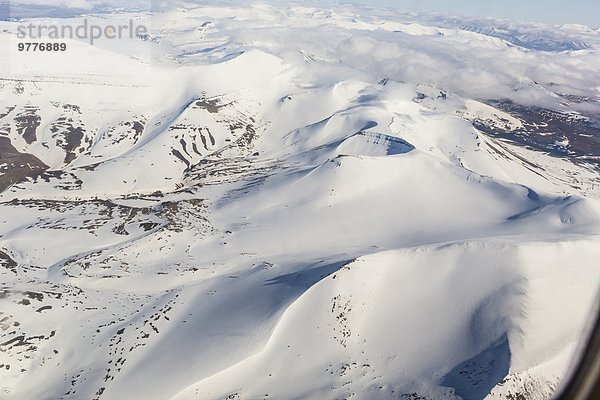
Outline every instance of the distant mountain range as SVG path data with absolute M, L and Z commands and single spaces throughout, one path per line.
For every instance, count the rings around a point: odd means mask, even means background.
M 515 45 L 532 50 L 543 51 L 573 51 L 589 49 L 593 47 L 591 43 L 582 42 L 557 40 L 540 35 L 528 33 L 516 34 L 506 31 L 498 30 L 493 27 L 485 27 L 469 25 L 461 25 L 460 29 L 502 39 Z

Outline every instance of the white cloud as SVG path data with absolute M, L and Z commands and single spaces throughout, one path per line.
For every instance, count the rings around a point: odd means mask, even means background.
M 433 83 L 467 97 L 495 99 L 508 98 L 518 102 L 549 107 L 560 107 L 560 101 L 554 93 L 596 96 L 598 92 L 590 82 L 600 82 L 600 73 L 595 66 L 600 64 L 600 56 L 596 50 L 599 42 L 597 35 L 555 27 L 502 22 L 502 32 L 512 32 L 520 38 L 537 43 L 547 39 L 550 46 L 555 41 L 588 42 L 596 48 L 575 52 L 552 52 L 527 49 L 495 37 L 459 29 L 460 21 L 449 22 L 438 17 L 388 11 L 369 10 L 351 6 L 337 6 L 334 13 L 308 7 L 254 7 L 245 5 L 231 8 L 229 12 L 237 18 L 212 17 L 217 25 L 214 41 L 228 43 L 224 50 L 233 52 L 232 43 L 259 48 L 296 64 L 295 56 L 291 54 L 290 47 L 308 54 L 318 61 L 301 65 L 311 77 L 330 74 L 331 68 L 338 68 L 337 74 L 349 74 L 360 79 L 376 80 L 390 78 L 417 83 Z M 416 21 L 431 26 L 448 26 L 440 29 L 416 29 L 411 23 Z M 469 24 L 491 24 L 490 20 L 481 21 L 469 20 Z M 590 105 L 581 105 L 588 110 Z M 208 52 L 206 58 L 213 56 Z

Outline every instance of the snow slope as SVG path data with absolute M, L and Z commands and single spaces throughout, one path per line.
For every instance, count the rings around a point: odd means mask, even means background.
M 553 155 L 522 146 L 479 127 L 514 132 L 530 129 L 531 121 L 494 106 L 493 99 L 550 109 L 592 126 L 599 109 L 596 44 L 575 51 L 551 52 L 522 47 L 478 29 L 462 29 L 434 17 L 337 5 L 330 7 L 182 3 L 148 13 L 117 10 L 87 17 L 116 23 L 143 16 L 152 26 L 152 35 L 120 43 L 107 40 L 95 46 L 68 40 L 69 51 L 59 54 L 21 53 L 16 50 L 16 22 L 1 22 L 0 44 L 10 50 L 0 69 L 0 399 L 479 399 L 548 398 L 565 375 L 600 283 L 600 177 L 595 159 Z M 60 18 L 53 15 L 34 21 L 78 24 L 83 16 Z M 553 28 L 555 37 L 589 34 L 584 29 Z

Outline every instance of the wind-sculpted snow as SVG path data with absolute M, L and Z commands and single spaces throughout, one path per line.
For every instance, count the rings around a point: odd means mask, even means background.
M 0 391 L 1 399 L 403 399 L 546 399 L 561 383 L 600 281 L 600 163 L 597 43 L 584 27 L 506 26 L 506 20 L 495 25 L 524 41 L 551 31 L 543 43 L 589 43 L 583 50 L 540 51 L 485 32 L 483 22 L 338 5 L 328 8 L 206 3 L 154 9 L 151 34 L 126 43 L 104 41 L 95 46 L 67 39 L 69 51 L 61 54 L 17 53 L 14 38 L 16 22 L 1 21 L 0 42 L 11 54 L 0 62 Z M 91 20 L 118 23 L 141 14 L 126 8 L 113 13 L 94 1 L 77 2 Z M 84 16 L 56 19 L 74 25 Z M 47 23 L 57 16 L 53 13 L 33 22 Z

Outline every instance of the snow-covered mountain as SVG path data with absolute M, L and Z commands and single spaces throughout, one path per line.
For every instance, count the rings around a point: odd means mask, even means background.
M 544 399 L 557 388 L 567 369 L 600 282 L 600 76 L 597 43 L 586 39 L 584 49 L 551 52 L 521 45 L 483 30 L 452 26 L 433 17 L 348 6 L 201 4 L 180 4 L 151 12 L 120 10 L 57 18 L 55 13 L 32 19 L 0 22 L 0 45 L 8 55 L 0 60 L 0 388 L 1 399 Z M 18 52 L 16 33 L 18 23 L 79 25 L 83 20 L 100 25 L 126 23 L 131 19 L 151 26 L 151 33 L 125 41 L 100 40 L 95 46 L 66 38 L 67 52 Z M 553 27 L 553 38 L 570 42 L 585 29 Z
M 493 27 L 487 27 L 468 25 L 463 25 L 459 27 L 464 30 L 480 33 L 487 36 L 496 37 L 521 47 L 541 51 L 572 51 L 589 49 L 593 46 L 586 42 L 562 40 L 556 40 L 545 35 L 538 35 L 530 33 L 521 34 Z

